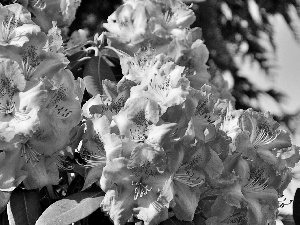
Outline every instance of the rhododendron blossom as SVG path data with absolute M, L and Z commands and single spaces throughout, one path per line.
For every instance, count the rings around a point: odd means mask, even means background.
M 196 17 L 191 7 L 178 0 L 126 0 L 111 14 L 103 25 L 108 31 L 95 35 L 93 41 L 83 30 L 75 31 L 69 39 L 67 32 L 60 29 L 69 26 L 74 19 L 80 0 L 18 0 L 21 5 L 17 3 L 5 6 L 0 5 L 0 212 L 5 209 L 8 201 L 30 193 L 39 193 L 52 202 L 57 201 L 42 214 L 35 224 L 40 225 L 47 221 L 72 224 L 88 216 L 99 208 L 116 225 L 123 225 L 129 222 L 142 222 L 146 225 L 154 225 L 164 221 L 176 220 L 209 225 L 249 224 L 266 225 L 275 223 L 280 197 L 292 179 L 292 170 L 300 159 L 300 148 L 292 144 L 289 132 L 283 130 L 269 113 L 256 112 L 252 109 L 244 110 L 235 110 L 235 101 L 223 75 L 208 69 L 209 53 L 201 34 L 200 28 L 190 28 Z M 8 215 L 14 217 L 13 207 L 8 206 Z M 73 216 L 74 208 L 81 212 Z M 55 214 L 55 218 L 48 217 Z

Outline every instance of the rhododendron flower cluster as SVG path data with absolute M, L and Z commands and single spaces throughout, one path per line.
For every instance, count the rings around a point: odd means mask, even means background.
M 76 78 L 67 67 L 69 63 L 65 53 L 76 54 L 80 47 L 69 42 L 65 52 L 59 27 L 69 25 L 78 6 L 77 1 L 44 1 L 19 1 L 24 5 L 14 4 L 0 7 L 0 182 L 1 192 L 11 192 L 22 183 L 25 189 L 34 189 L 59 183 L 59 170 L 64 168 L 63 156 L 79 154 L 82 161 L 77 161 L 76 168 L 84 168 L 84 181 L 83 192 L 95 183 L 106 193 L 99 205 L 116 225 L 122 225 L 129 221 L 140 220 L 149 225 L 157 224 L 172 217 L 182 221 L 195 221 L 199 224 L 214 225 L 237 224 L 274 224 L 279 205 L 278 199 L 291 180 L 291 170 L 299 160 L 299 147 L 292 145 L 290 137 L 269 114 L 251 110 L 235 110 L 235 102 L 222 75 L 209 71 L 207 64 L 209 53 L 201 37 L 200 28 L 190 28 L 196 18 L 191 8 L 179 0 L 125 0 L 103 25 L 108 31 L 95 37 L 94 42 L 86 51 L 102 52 L 119 58 L 123 76 L 119 81 L 102 79 L 99 85 L 99 94 L 95 94 L 81 106 L 85 84 L 88 92 L 92 82 L 86 78 Z M 55 15 L 49 23 L 48 15 L 60 5 L 60 14 Z M 36 16 L 34 21 L 30 12 Z
M 70 141 L 70 131 L 81 121 L 81 101 L 83 93 L 79 79 L 75 80 L 71 72 L 65 68 L 68 61 L 62 53 L 62 41 L 59 30 L 55 24 L 46 34 L 31 20 L 30 13 L 22 6 L 16 3 L 6 6 L 0 5 L 2 30 L 1 34 L 0 53 L 0 109 L 1 171 L 0 181 L 1 191 L 11 191 L 22 182 L 27 189 L 41 188 L 46 185 L 57 184 L 59 180 L 57 163 L 59 165 L 59 152 L 64 150 Z

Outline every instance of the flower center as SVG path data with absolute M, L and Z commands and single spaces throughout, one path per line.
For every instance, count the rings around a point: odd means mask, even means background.
M 7 115 L 12 114 L 15 110 L 15 104 L 12 100 L 8 100 L 5 105 L 0 104 L 0 113 L 6 114 Z
M 16 19 L 15 14 L 11 14 L 13 15 L 7 15 L 2 23 L 2 32 L 4 41 L 8 43 L 9 41 L 9 37 L 11 33 L 14 29 L 18 27 L 19 23 L 20 22 Z
M 252 145 L 253 143 L 254 148 L 257 148 L 263 145 L 265 145 L 269 144 L 274 141 L 277 137 L 278 136 L 278 132 L 273 132 L 269 126 L 268 125 L 264 125 L 264 126 L 257 127 L 255 132 L 255 136 Z
M 22 145 L 21 150 L 21 156 L 25 158 L 26 163 L 28 163 L 29 161 L 33 164 L 31 165 L 36 165 L 37 162 L 39 162 L 39 158 L 38 157 L 42 155 L 32 148 L 28 141 Z
M 145 116 L 145 112 L 143 109 L 136 114 L 132 120 L 132 122 L 136 125 L 134 128 L 130 129 L 130 132 L 131 140 L 139 142 L 144 142 L 148 137 L 148 130 L 150 123 L 146 118 Z
M 132 181 L 132 185 L 136 186 L 135 187 L 134 194 L 135 192 L 134 196 L 134 200 L 137 200 L 138 197 L 142 197 L 146 195 L 147 195 L 148 192 L 152 190 L 152 187 L 148 188 L 148 185 L 145 185 L 139 182 L 136 182 Z

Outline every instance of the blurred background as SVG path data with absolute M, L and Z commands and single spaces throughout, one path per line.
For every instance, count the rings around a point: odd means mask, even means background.
M 283 128 L 292 132 L 294 144 L 300 145 L 300 18 L 300 0 L 206 0 L 190 1 L 186 0 L 198 17 L 193 26 L 201 28 L 204 41 L 210 52 L 209 66 L 212 74 L 220 73 L 227 80 L 233 95 L 236 99 L 236 109 L 242 109 L 252 108 L 262 111 L 270 111 Z M 92 40 L 95 34 L 104 31 L 102 25 L 110 14 L 123 2 L 119 0 L 83 0 L 77 12 L 75 20 L 66 32 L 69 36 L 78 29 L 83 29 Z M 280 207 L 280 215 L 283 220 L 277 224 L 294 224 L 292 216 L 294 204 L 289 200 L 293 200 L 296 189 L 300 187 L 300 165 L 294 169 L 294 178 L 289 187 L 285 192 L 282 201 L 284 207 Z M 300 209 L 294 206 L 294 215 L 300 215 Z M 8 4 L 13 0 L 0 0 L 1 4 Z

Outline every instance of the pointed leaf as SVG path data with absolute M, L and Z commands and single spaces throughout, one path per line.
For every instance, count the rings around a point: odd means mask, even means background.
M 99 182 L 102 175 L 103 167 L 105 166 L 105 162 L 104 161 L 103 165 L 101 165 L 91 168 L 88 172 L 86 177 L 85 178 L 85 182 L 83 187 L 82 190 L 84 190 L 90 187 L 93 183 L 98 182 Z
M 80 220 L 86 217 L 95 211 L 99 208 L 103 198 L 104 198 L 103 193 L 95 192 L 80 192 L 82 193 L 77 193 L 66 198 L 56 202 L 46 209 L 36 223 L 36 225 L 68 225 L 72 223 Z
M 174 216 L 172 217 L 171 217 L 167 220 L 164 221 L 159 224 L 163 225 L 191 225 L 195 224 L 193 222 L 185 221 L 181 221 Z
M 6 208 L 6 206 L 10 198 L 11 194 L 11 192 L 4 192 L 0 191 L 0 215 Z
M 0 214 L 0 224 L 3 225 L 9 225 L 9 223 L 7 213 L 8 212 L 4 211 Z
M 42 211 L 41 208 L 39 200 L 39 192 L 36 190 L 25 190 L 17 188 L 13 191 L 7 208 L 7 212 L 10 225 L 34 225 L 37 220 L 41 214 Z
M 103 92 L 102 81 L 106 79 L 113 81 L 115 81 L 115 77 L 110 67 L 105 60 L 101 57 L 92 57 L 85 65 L 83 74 L 84 78 L 84 82 L 86 86 L 87 91 L 92 95 L 94 96 L 98 94 L 103 94 Z
M 88 57 L 88 55 L 86 51 L 80 51 L 78 52 L 77 52 L 68 57 L 68 59 L 70 62 L 67 67 L 73 74 L 77 72 L 81 67 L 81 66 L 85 64 L 87 60 L 88 60 L 92 57 Z

